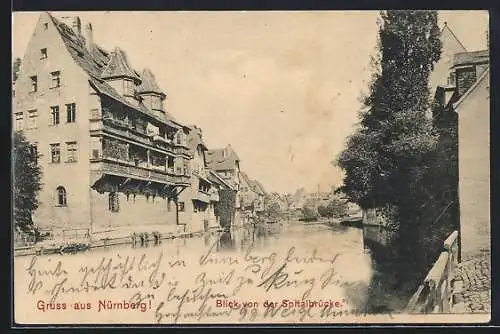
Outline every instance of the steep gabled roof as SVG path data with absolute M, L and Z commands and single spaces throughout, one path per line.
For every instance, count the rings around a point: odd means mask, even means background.
M 127 59 L 126 55 L 124 51 L 117 47 L 112 53 L 109 61 L 107 65 L 101 74 L 101 79 L 128 78 L 132 79 L 139 83 L 141 82 L 141 80 L 135 71 L 130 66 Z
M 266 192 L 263 186 L 259 181 L 255 180 L 254 181 L 254 182 L 258 189 L 261 195 L 265 195 L 266 193 Z
M 240 170 L 240 175 L 241 179 L 239 179 L 243 181 L 251 188 L 249 189 L 253 191 L 253 184 L 251 180 L 245 172 L 241 172 Z
M 224 180 L 214 171 L 209 171 L 208 178 L 210 182 L 224 186 L 229 189 L 234 190 L 234 187 Z
M 51 20 L 57 29 L 67 50 L 77 65 L 81 67 L 89 76 L 89 81 L 93 87 L 100 92 L 129 107 L 147 115 L 152 118 L 173 127 L 177 128 L 186 126 L 181 124 L 170 114 L 166 112 L 161 115 L 157 115 L 152 112 L 145 106 L 141 103 L 137 106 L 133 105 L 128 102 L 112 87 L 100 76 L 110 62 L 110 55 L 103 47 L 93 43 L 88 50 L 85 46 L 85 41 L 83 37 L 76 35 L 73 29 L 47 12 L 46 14 Z M 138 76 L 134 70 L 129 66 L 127 60 L 128 69 L 133 72 L 132 75 Z M 122 50 L 122 52 L 126 62 L 126 56 Z
M 241 161 L 236 153 L 229 144 L 226 148 L 220 149 L 211 149 L 206 152 L 206 156 L 207 166 L 212 169 L 217 171 L 226 170 L 234 170 L 236 167 L 236 162 Z
M 455 43 L 461 48 L 463 52 L 467 51 L 465 47 L 457 37 L 453 31 L 446 22 L 445 22 L 443 27 L 441 31 L 441 39 L 443 43 Z
M 136 90 L 140 93 L 155 93 L 161 95 L 165 99 L 165 95 L 157 84 L 155 76 L 149 68 L 147 68 L 143 70 L 141 74 L 141 78 L 142 82 Z

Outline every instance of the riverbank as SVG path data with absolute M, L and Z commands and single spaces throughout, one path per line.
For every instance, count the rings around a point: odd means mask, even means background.
M 149 225 L 144 226 L 134 226 L 117 229 L 108 228 L 95 231 L 88 238 L 74 238 L 70 239 L 56 238 L 49 240 L 45 240 L 28 246 L 14 247 L 14 256 L 28 256 L 60 253 L 62 247 L 70 245 L 75 245 L 81 249 L 88 249 L 127 244 L 134 245 L 153 244 L 162 240 L 180 238 L 186 238 L 222 232 L 222 228 L 218 226 L 214 226 L 206 231 L 185 231 L 184 225 L 173 225 L 168 226 L 162 225 Z

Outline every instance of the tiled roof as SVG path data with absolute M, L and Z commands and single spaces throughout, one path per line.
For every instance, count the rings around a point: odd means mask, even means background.
M 119 48 L 115 48 L 111 55 L 108 63 L 101 74 L 101 78 L 106 79 L 120 78 L 125 77 L 130 78 L 134 80 L 140 84 L 141 80 L 135 71 L 130 66 L 127 60 L 125 52 Z
M 206 159 L 208 167 L 214 170 L 234 170 L 236 167 L 236 161 L 240 160 L 235 151 L 234 151 L 229 144 L 226 148 L 220 149 L 211 149 L 206 152 Z M 224 156 L 224 152 L 227 154 Z
M 136 106 L 131 104 L 124 98 L 120 95 L 109 85 L 105 82 L 92 77 L 88 80 L 94 88 L 99 92 L 131 108 L 139 111 L 160 122 L 168 125 L 174 128 L 178 128 L 182 127 L 170 114 L 166 113 L 161 117 L 148 109 L 144 104 L 140 103 Z
M 213 171 L 209 171 L 208 178 L 212 183 L 218 184 L 224 186 L 229 189 L 234 190 L 234 188 L 227 182 L 217 175 L 217 173 Z
M 245 172 L 241 172 L 240 170 L 240 176 L 243 181 L 251 187 L 252 192 L 253 190 L 253 184 L 249 177 L 248 176 Z
M 185 126 L 176 121 L 172 115 L 166 112 L 160 116 L 154 113 L 141 103 L 136 106 L 131 104 L 126 100 L 112 87 L 101 78 L 101 74 L 110 60 L 110 56 L 108 52 L 96 44 L 91 45 L 90 52 L 85 46 L 85 39 L 81 36 L 77 36 L 71 28 L 48 13 L 48 15 L 56 27 L 68 51 L 76 64 L 86 71 L 89 76 L 89 82 L 100 92 L 127 106 L 147 115 L 156 120 L 163 123 L 178 128 Z
M 259 190 L 261 195 L 265 195 L 266 193 L 266 192 L 262 184 L 258 181 L 254 180 L 255 185 L 259 188 L 257 189 Z
M 453 66 L 466 65 L 471 64 L 488 63 L 489 61 L 489 50 L 480 50 L 482 51 L 464 52 L 458 53 L 454 55 L 453 60 Z
M 136 90 L 140 93 L 155 93 L 160 94 L 164 97 L 166 96 L 165 95 L 160 88 L 157 83 L 154 75 L 150 69 L 146 68 L 141 74 L 141 78 L 142 82 Z

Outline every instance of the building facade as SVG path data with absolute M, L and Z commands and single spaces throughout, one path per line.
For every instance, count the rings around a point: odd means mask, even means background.
M 229 143 L 225 148 L 219 149 L 209 149 L 206 153 L 206 160 L 208 168 L 218 175 L 217 176 L 230 186 L 230 189 L 226 189 L 226 191 L 232 190 L 234 199 L 231 204 L 234 208 L 234 213 L 229 222 L 221 222 L 222 225 L 238 226 L 243 224 L 241 213 L 240 175 L 240 159 Z
M 461 258 L 465 260 L 490 251 L 490 158 L 489 133 L 490 103 L 489 50 L 484 50 L 468 52 L 460 43 L 449 27 L 444 27 L 450 32 L 446 35 L 449 40 L 448 44 L 461 46 L 454 49 L 456 52 L 448 54 L 444 61 L 448 67 L 446 73 L 441 72 L 442 77 L 440 82 L 436 84 L 434 99 L 440 107 L 433 116 L 436 124 L 456 126 L 458 134 L 458 186 Z
M 218 182 L 212 182 L 209 178 L 210 171 L 207 167 L 206 163 L 205 154 L 207 148 L 203 141 L 202 130 L 193 125 L 187 139 L 193 159 L 190 160 L 191 185 L 179 195 L 179 218 L 180 224 L 185 225 L 188 231 L 195 232 L 208 231 L 209 229 L 219 227 L 219 219 L 215 214 L 215 207 L 219 199 L 219 190 L 217 186 Z
M 176 210 L 179 195 L 190 186 L 190 168 L 192 156 L 186 139 L 192 129 L 177 122 L 164 108 L 166 95 L 158 86 L 151 71 L 146 69 L 139 74 L 129 63 L 125 53 L 119 48 L 110 53 L 94 43 L 92 26 L 89 22 L 83 29 L 81 19 L 76 17 L 68 24 L 48 13 L 42 13 L 38 21 L 25 53 L 15 86 L 13 113 L 14 130 L 22 131 L 40 155 L 39 161 L 43 174 L 43 188 L 40 194 L 40 206 L 33 215 L 34 223 L 41 227 L 60 229 L 89 228 L 93 232 L 108 228 L 148 224 L 175 225 L 179 222 Z

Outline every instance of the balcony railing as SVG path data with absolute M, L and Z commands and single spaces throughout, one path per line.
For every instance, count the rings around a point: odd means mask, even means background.
M 210 202 L 211 198 L 211 196 L 207 193 L 199 191 L 198 191 L 196 195 L 195 194 L 194 199 L 196 199 L 203 202 L 208 203 Z
M 172 140 L 163 137 L 155 134 L 151 135 L 137 131 L 131 128 L 129 124 L 123 121 L 106 118 L 103 122 L 104 127 L 95 126 L 98 124 L 98 120 L 91 119 L 90 126 L 91 131 L 104 130 L 107 132 L 117 135 L 122 136 L 147 145 L 160 148 L 178 154 L 190 156 L 190 152 L 189 148 L 182 146 L 175 146 Z
M 161 183 L 169 183 L 173 184 L 177 183 L 188 184 L 190 181 L 189 177 L 182 175 L 174 174 L 169 170 L 163 171 L 130 165 L 126 162 L 118 162 L 111 159 L 103 158 L 99 159 L 95 159 L 91 160 L 92 164 L 92 170 L 99 171 L 104 173 L 117 174 L 128 177 L 137 178 L 154 181 Z

